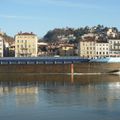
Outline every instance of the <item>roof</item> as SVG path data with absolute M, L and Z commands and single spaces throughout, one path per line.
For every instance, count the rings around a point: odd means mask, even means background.
M 107 41 L 97 41 L 97 43 L 110 43 Z
M 120 38 L 109 38 L 109 40 L 116 40 L 120 41 Z
M 25 33 L 20 32 L 16 35 L 36 35 L 32 32 L 28 33 L 29 32 L 23 32 Z

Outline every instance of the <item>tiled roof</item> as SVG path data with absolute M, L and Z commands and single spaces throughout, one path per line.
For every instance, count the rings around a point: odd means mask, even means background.
M 23 32 L 25 33 L 20 32 L 16 35 L 36 35 L 32 32 L 28 33 L 29 32 Z

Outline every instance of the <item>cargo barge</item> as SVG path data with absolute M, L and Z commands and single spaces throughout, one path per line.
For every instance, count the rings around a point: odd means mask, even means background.
M 119 71 L 116 73 L 119 73 L 120 67 L 120 58 L 114 59 L 116 58 L 109 59 L 111 58 L 97 59 L 87 59 L 76 57 L 64 57 L 66 58 L 61 57 L 57 58 L 49 57 L 47 58 L 0 58 L 0 73 L 19 73 L 22 75 L 21 73 L 36 73 L 40 74 L 45 73 L 47 74 L 48 72 L 49 74 L 54 73 L 52 74 L 56 73 L 60 74 L 65 73 L 71 73 L 71 64 L 73 64 L 74 73 L 100 73 L 102 74 L 109 73 L 112 71 Z M 113 61 L 114 60 L 116 61 Z

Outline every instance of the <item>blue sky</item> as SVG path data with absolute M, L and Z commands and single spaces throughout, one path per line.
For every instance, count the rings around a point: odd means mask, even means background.
M 55 28 L 72 27 L 74 28 L 83 27 L 87 25 L 89 26 L 93 26 L 99 24 L 101 24 L 110 27 L 114 26 L 120 28 L 120 0 L 0 0 L 0 26 L 1 30 L 12 36 L 19 32 L 19 31 L 28 32 L 33 32 L 37 34 L 39 35 L 37 36 L 43 37 L 49 29 L 50 30 L 51 30 Z

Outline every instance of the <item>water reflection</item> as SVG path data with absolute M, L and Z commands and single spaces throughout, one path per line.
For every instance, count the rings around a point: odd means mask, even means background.
M 25 74 L 21 76 L 22 75 L 16 74 L 18 75 L 10 74 L 8 78 L 8 76 L 4 74 L 1 74 L 0 79 L 0 115 L 5 115 L 10 109 L 13 109 L 9 112 L 14 116 L 16 113 L 22 120 L 21 115 L 24 114 L 20 112 L 24 110 L 25 113 L 33 113 L 33 111 L 35 111 L 34 115 L 41 115 L 38 117 L 42 119 L 47 117 L 45 116 L 42 117 L 44 111 L 47 115 L 51 110 L 55 109 L 58 115 L 51 119 L 54 120 L 57 118 L 61 118 L 58 113 L 60 112 L 59 109 L 61 109 L 67 114 L 69 114 L 65 112 L 69 111 L 73 117 L 75 115 L 77 114 L 73 114 L 72 110 L 78 111 L 85 117 L 86 114 L 90 115 L 93 114 L 95 114 L 100 117 L 101 113 L 100 112 L 101 110 L 109 113 L 112 111 L 115 115 L 115 111 L 119 111 L 120 109 L 120 93 L 119 95 L 120 87 L 120 76 L 104 75 L 78 76 L 74 76 L 74 80 L 71 81 L 71 76 L 69 75 L 47 75 Z M 29 117 L 29 120 L 33 119 Z M 83 115 L 83 111 L 85 112 Z M 92 113 L 90 114 L 90 110 Z M 19 112 L 21 113 L 19 116 Z M 77 115 L 79 116 L 79 112 Z M 68 119 L 68 117 L 65 118 Z M 10 112 L 13 111 L 15 112 Z
M 18 106 L 22 106 L 21 105 L 23 106 L 25 105 L 29 105 L 36 104 L 38 101 L 38 94 L 37 96 L 38 92 L 38 87 L 15 87 L 15 91 L 16 99 L 15 97 L 16 101 L 16 105 Z
M 68 95 L 74 93 L 74 95 L 77 93 L 87 93 L 87 98 L 89 95 L 90 94 L 96 92 L 100 94 L 101 92 L 102 91 L 103 93 L 101 94 L 105 94 L 104 93 L 102 90 L 106 89 L 106 92 L 115 91 L 119 90 L 120 88 L 120 77 L 118 76 L 107 75 L 95 76 L 74 76 L 74 82 L 72 78 L 72 82 L 71 80 L 71 76 L 63 75 L 51 75 L 47 76 L 37 75 L 25 75 L 21 76 L 21 77 L 17 75 L 13 75 L 9 76 L 9 81 L 7 76 L 3 74 L 3 77 L 1 74 L 0 87 L 0 95 L 9 94 L 12 92 L 13 93 L 17 96 L 19 95 L 20 96 L 24 95 L 27 96 L 37 96 L 39 93 L 41 89 L 43 91 L 47 94 L 45 95 L 50 95 L 50 96 L 54 94 L 61 95 L 59 94 Z M 75 97 L 71 96 L 71 100 L 73 98 Z M 58 99 L 59 101 L 59 98 Z

